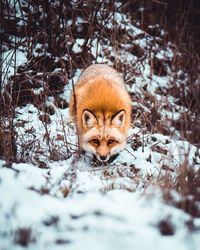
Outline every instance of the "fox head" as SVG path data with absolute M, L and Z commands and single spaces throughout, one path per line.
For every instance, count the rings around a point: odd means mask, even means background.
M 99 161 L 105 162 L 109 160 L 112 156 L 116 155 L 125 148 L 126 144 L 127 133 L 126 124 L 126 115 L 125 110 L 120 110 L 114 113 L 110 112 L 93 112 L 89 110 L 85 109 L 82 114 L 82 128 L 83 126 L 82 132 L 80 136 L 80 143 L 82 148 L 86 151 L 92 153 L 96 156 Z

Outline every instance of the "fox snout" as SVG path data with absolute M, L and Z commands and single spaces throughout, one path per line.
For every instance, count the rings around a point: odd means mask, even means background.
M 101 162 L 106 162 L 111 163 L 112 162 L 118 157 L 119 153 L 114 154 L 112 155 L 113 154 L 103 155 L 93 154 L 93 157 L 97 159 Z
M 110 158 L 109 155 L 100 155 L 96 154 L 95 156 L 99 161 L 103 162 L 107 162 L 109 159 Z
M 105 162 L 109 160 L 110 156 L 110 149 L 106 146 L 108 145 L 102 145 L 102 146 L 100 145 L 96 150 L 96 156 L 99 161 Z M 104 144 L 103 142 L 102 144 Z

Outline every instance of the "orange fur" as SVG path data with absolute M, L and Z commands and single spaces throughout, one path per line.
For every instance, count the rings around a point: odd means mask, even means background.
M 80 141 L 81 146 L 83 146 L 82 136 L 92 128 L 88 126 L 84 126 L 83 118 L 83 114 L 84 110 L 89 110 L 94 116 L 93 126 L 98 130 L 95 131 L 100 131 L 103 129 L 107 128 L 108 131 L 113 127 L 112 118 L 118 111 L 125 110 L 125 119 L 123 125 L 116 128 L 126 137 L 129 127 L 130 129 L 131 117 L 131 101 L 127 91 L 126 90 L 122 80 L 116 71 L 107 66 L 102 66 L 94 65 L 90 67 L 95 70 L 100 68 L 100 72 L 97 76 L 89 67 L 83 75 L 75 86 L 75 94 L 76 102 L 74 99 L 74 95 L 72 94 L 70 102 L 70 112 L 77 124 Z M 107 137 L 109 137 L 109 132 L 105 135 L 98 132 L 99 139 L 102 140 L 102 145 L 98 148 L 102 150 L 103 141 Z M 113 78 L 107 76 L 103 71 L 108 71 Z

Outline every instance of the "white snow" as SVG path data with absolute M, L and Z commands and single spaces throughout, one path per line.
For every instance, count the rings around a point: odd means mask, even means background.
M 81 46 L 83 45 L 85 40 L 83 39 L 76 39 L 76 41 L 73 46 L 72 49 L 74 53 L 80 53 L 82 50 Z
M 3 162 L 1 162 L 1 179 L 0 192 L 3 199 L 0 203 L 1 207 L 0 220 L 2 226 L 0 230 L 2 233 L 9 232 L 18 228 L 26 228 L 31 227 L 33 233 L 37 238 L 35 243 L 30 245 L 27 249 L 42 249 L 48 246 L 48 249 L 60 249 L 60 246 L 55 244 L 56 239 L 67 239 L 70 243 L 65 246 L 69 249 L 120 249 L 125 246 L 128 249 L 166 249 L 173 248 L 182 250 L 191 248 L 188 237 L 194 242 L 198 242 L 198 234 L 189 235 L 185 226 L 185 222 L 190 216 L 173 207 L 169 206 L 162 202 L 162 198 L 159 192 L 153 188 L 143 195 L 143 190 L 138 189 L 134 192 L 130 192 L 122 189 L 99 192 L 107 182 L 99 179 L 95 172 L 78 171 L 76 180 L 73 184 L 74 188 L 74 192 L 68 198 L 58 198 L 47 194 L 42 196 L 29 188 L 36 189 L 50 185 L 56 177 L 54 174 L 50 175 L 55 169 L 50 170 L 42 170 L 29 164 L 14 164 L 12 169 L 19 170 L 19 173 L 2 166 Z M 157 226 L 160 221 L 169 217 L 175 228 L 175 233 L 171 236 L 161 236 Z M 1 245 L 2 249 L 14 249 L 12 243 L 12 236 L 9 241 L 6 237 L 1 239 Z M 64 162 L 54 164 L 58 174 L 67 171 Z M 58 217 L 58 222 L 50 228 L 44 225 L 54 217 Z M 9 213 L 9 217 L 5 216 Z
M 170 174 L 173 179 L 176 175 L 176 171 L 187 158 L 190 166 L 199 169 L 199 163 L 194 164 L 194 158 L 199 149 L 187 141 L 181 139 L 179 132 L 172 127 L 170 129 L 175 131 L 173 135 L 163 135 L 157 131 L 149 132 L 140 121 L 140 117 L 136 118 L 134 127 L 130 129 L 127 147 L 113 163 L 102 166 L 95 166 L 87 156 L 78 156 L 77 151 L 77 138 L 75 129 L 69 118 L 69 109 L 56 109 L 53 97 L 47 99 L 46 104 L 55 108 L 55 114 L 50 116 L 52 122 L 46 126 L 37 116 L 45 113 L 31 104 L 16 108 L 16 117 L 14 121 L 17 128 L 17 151 L 28 163 L 14 163 L 11 168 L 0 159 L 0 250 L 7 250 L 41 250 L 45 249 L 52 250 L 68 249 L 75 250 L 125 250 L 166 250 L 170 249 L 183 250 L 199 250 L 200 230 L 192 231 L 186 226 L 187 222 L 192 220 L 198 229 L 200 225 L 200 220 L 169 204 L 164 200 L 160 189 L 161 179 Z M 147 85 L 147 93 L 154 97 L 155 103 L 159 103 L 158 108 L 162 122 L 179 119 L 181 114 L 186 109 L 175 104 L 175 99 L 171 96 L 163 96 L 155 93 L 158 87 L 165 88 L 170 87 L 172 73 L 164 77 L 153 75 L 148 59 L 144 59 L 143 63 L 135 66 L 137 76 L 130 74 L 128 90 L 133 94 L 140 97 L 140 102 L 133 101 L 133 106 L 141 110 L 141 114 L 151 114 L 152 103 L 147 107 L 142 100 L 145 96 L 143 88 Z M 122 50 L 114 51 L 111 45 L 111 41 L 104 42 L 94 39 L 92 43 L 91 52 L 95 58 L 95 62 L 106 62 L 110 65 L 114 65 L 106 56 L 106 52 L 120 60 L 126 65 L 132 65 L 137 62 L 137 57 L 126 51 Z M 150 37 L 138 28 L 130 24 L 126 28 L 124 23 L 129 20 L 127 16 L 116 13 L 115 17 L 118 25 L 127 29 L 129 33 L 135 37 L 142 34 L 145 38 L 134 41 L 142 48 L 149 50 Z M 34 240 L 26 248 L 15 242 L 17 229 L 30 229 Z M 76 83 L 82 69 L 78 68 L 64 88 L 64 92 L 60 96 L 69 102 L 74 83 Z M 3 65 L 4 75 L 11 76 L 14 72 L 12 50 L 4 53 L 5 61 Z M 162 235 L 159 229 L 160 221 L 167 221 L 175 232 L 170 235 Z M 72 49 L 74 53 L 81 53 L 85 39 L 76 39 Z M 165 57 L 172 58 L 173 50 L 168 47 L 158 52 L 157 57 L 161 59 Z M 63 160 L 53 161 L 50 157 L 48 147 L 52 147 L 54 153 L 58 153 Z M 27 60 L 23 52 L 17 51 L 17 65 L 19 66 Z M 176 201 L 180 199 L 179 193 L 173 191 L 173 196 Z M 169 171 L 160 168 L 164 165 L 170 166 Z M 83 18 L 77 17 L 78 24 L 84 22 Z M 33 92 L 40 94 L 44 89 L 40 88 Z M 170 110 L 163 108 L 166 103 L 170 104 Z M 69 149 L 73 156 L 66 157 Z M 107 28 L 112 27 L 111 21 L 107 24 Z M 68 20 L 68 25 L 72 25 L 72 20 Z M 9 66 L 8 61 L 12 62 Z

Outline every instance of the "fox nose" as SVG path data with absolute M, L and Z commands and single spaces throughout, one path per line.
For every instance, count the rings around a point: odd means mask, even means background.
M 107 156 L 105 155 L 100 155 L 100 159 L 103 161 L 106 160 Z

